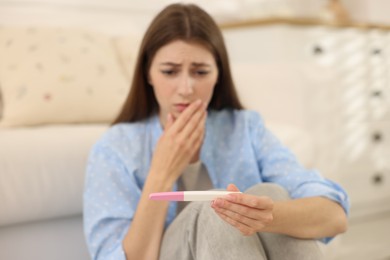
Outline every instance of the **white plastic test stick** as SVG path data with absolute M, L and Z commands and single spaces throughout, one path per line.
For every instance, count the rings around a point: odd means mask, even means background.
M 168 192 L 152 193 L 149 195 L 149 199 L 154 200 L 178 201 L 211 201 L 219 197 L 221 197 L 230 194 L 235 194 L 240 193 L 242 192 L 220 191 L 179 191 L 177 192 Z

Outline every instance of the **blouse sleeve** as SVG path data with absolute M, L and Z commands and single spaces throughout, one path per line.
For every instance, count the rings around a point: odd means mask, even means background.
M 89 157 L 87 167 L 84 194 L 84 231 L 89 251 L 92 259 L 113 259 L 117 260 L 126 259 L 122 246 L 122 241 L 127 232 L 132 220 L 140 197 L 141 191 L 137 184 L 133 171 L 124 165 L 119 156 L 107 145 L 99 143 L 92 150 Z
M 251 136 L 262 179 L 267 182 L 277 183 L 286 189 L 292 199 L 319 196 L 325 197 L 339 203 L 347 214 L 349 213 L 349 202 L 348 195 L 341 186 L 334 182 L 323 177 L 316 170 L 307 170 L 301 166 L 294 155 L 284 146 L 280 142 L 272 133 L 265 128 L 264 123 L 258 113 L 252 113 L 250 121 Z M 325 238 L 322 242 L 328 242 L 332 238 Z

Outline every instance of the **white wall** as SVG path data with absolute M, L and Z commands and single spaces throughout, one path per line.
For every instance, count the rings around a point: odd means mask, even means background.
M 350 13 L 353 19 L 359 21 L 364 21 L 374 23 L 385 24 L 390 25 L 390 14 L 389 16 L 390 8 L 390 1 L 386 0 L 343 0 L 343 2 Z
M 169 3 L 179 2 L 175 0 L 151 0 L 145 1 L 137 0 L 22 0 L 0 0 L 0 24 L 45 24 L 58 25 L 67 24 L 82 25 L 93 28 L 99 25 L 99 29 L 116 33 L 121 33 L 126 30 L 143 32 L 154 15 Z M 276 15 L 302 15 L 313 16 L 318 15 L 327 0 L 199 0 L 195 1 L 183 0 L 180 2 L 195 2 L 202 7 L 212 15 L 219 22 L 248 18 L 256 16 L 265 17 Z M 390 17 L 388 13 L 390 9 L 390 1 L 386 0 L 341 0 L 354 20 L 365 21 L 390 24 Z

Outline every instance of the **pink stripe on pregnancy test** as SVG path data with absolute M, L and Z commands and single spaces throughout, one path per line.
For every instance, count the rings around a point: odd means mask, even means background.
M 240 193 L 242 192 L 220 191 L 179 191 L 177 192 L 167 192 L 153 193 L 149 195 L 149 199 L 154 200 L 179 201 L 210 201 L 215 199 L 229 194 Z

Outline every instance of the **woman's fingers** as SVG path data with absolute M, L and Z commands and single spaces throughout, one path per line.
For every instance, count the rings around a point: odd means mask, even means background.
M 241 191 L 237 188 L 238 187 L 233 184 L 229 184 L 227 188 L 228 191 L 238 192 Z
M 167 130 L 172 126 L 174 122 L 173 115 L 170 113 L 168 113 L 166 121 L 166 124 L 165 129 Z
M 269 222 L 273 219 L 269 219 L 272 217 L 272 209 L 269 207 L 261 207 L 265 209 L 263 209 L 246 205 L 238 204 L 219 198 L 214 201 L 213 205 L 214 209 L 218 209 L 224 212 L 228 212 L 226 211 L 232 212 L 231 216 L 234 215 L 238 217 L 236 218 L 240 218 L 240 216 L 244 216 L 248 218 L 259 220 L 260 221 Z M 264 197 L 259 197 L 260 200 Z
M 249 234 L 260 231 L 273 220 L 273 216 L 272 212 L 273 208 L 273 201 L 267 197 L 260 197 L 247 194 L 232 194 L 216 199 L 212 205 L 212 206 L 217 214 L 230 224 L 236 227 L 244 234 Z M 229 184 L 228 189 L 234 192 L 237 187 Z
M 207 116 L 207 113 L 205 109 L 205 105 L 201 104 L 200 107 L 196 108 L 196 105 L 188 108 L 177 118 L 174 124 L 170 129 L 170 135 L 174 138 L 177 148 L 184 154 L 188 154 L 190 157 L 198 149 L 202 142 L 204 133 L 205 124 Z M 181 127 L 181 124 L 186 121 L 186 124 Z M 184 114 L 187 110 L 193 110 L 185 114 Z M 175 132 L 179 129 L 182 130 L 179 132 Z
M 272 220 L 272 212 L 268 210 L 262 210 L 251 208 L 245 206 L 239 205 L 231 205 L 225 208 L 216 206 L 214 209 L 219 212 L 223 213 L 233 219 L 240 222 L 245 223 L 249 225 L 254 225 L 256 221 L 257 222 L 267 224 L 271 222 Z
M 200 108 L 196 111 L 188 121 L 186 125 L 182 128 L 182 137 L 186 139 L 187 141 L 194 133 L 196 136 L 200 134 L 201 133 L 199 132 L 204 130 L 204 128 L 206 116 L 205 106 L 202 104 Z
M 207 118 L 207 112 L 205 111 L 204 110 L 200 116 L 198 114 L 194 115 L 190 122 L 188 124 L 183 130 L 183 137 L 185 137 L 190 143 L 195 144 L 193 145 L 198 144 L 198 142 L 203 140 L 204 133 L 206 120 Z
M 182 131 L 184 127 L 186 127 L 188 122 L 190 121 L 194 114 L 198 113 L 196 112 L 200 113 L 202 108 L 202 102 L 201 100 L 197 100 L 189 105 L 180 115 L 178 118 L 176 118 L 175 124 L 171 127 L 172 131 L 177 132 L 177 133 Z
M 244 205 L 249 207 L 266 210 L 268 209 L 272 211 L 274 202 L 269 197 L 263 196 L 257 196 L 243 193 L 239 193 L 237 194 L 230 194 L 223 197 L 226 201 L 231 203 Z
M 236 228 L 244 235 L 248 236 L 252 235 L 260 230 L 261 230 L 261 228 L 257 229 L 254 228 L 249 225 L 246 224 L 232 218 L 222 212 L 216 211 L 217 214 L 226 222 Z

